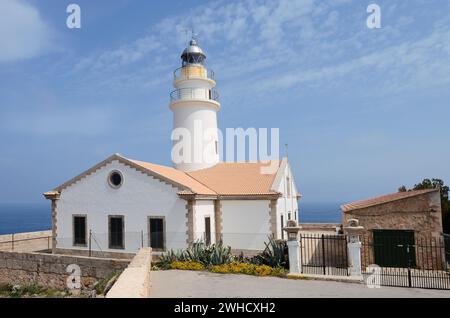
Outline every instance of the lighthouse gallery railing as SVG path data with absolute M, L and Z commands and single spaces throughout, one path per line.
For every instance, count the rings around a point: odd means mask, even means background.
M 180 100 L 208 100 L 219 101 L 219 94 L 215 89 L 207 90 L 209 89 L 189 88 L 180 88 L 182 89 L 177 89 L 171 92 L 170 96 L 171 102 L 177 101 Z

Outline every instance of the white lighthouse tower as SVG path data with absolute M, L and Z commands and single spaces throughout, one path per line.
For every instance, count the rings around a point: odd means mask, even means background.
M 193 36 L 188 45 L 181 55 L 182 67 L 174 71 L 174 79 L 173 84 L 175 89 L 170 96 L 170 108 L 173 112 L 173 130 L 172 137 L 173 143 L 172 160 L 176 169 L 188 172 L 208 168 L 219 162 L 217 120 L 217 113 L 220 108 L 219 95 L 214 88 L 216 84 L 213 71 L 206 68 L 204 64 L 206 56 Z

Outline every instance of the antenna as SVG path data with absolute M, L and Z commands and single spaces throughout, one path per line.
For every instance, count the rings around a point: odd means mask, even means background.
M 191 30 L 187 28 L 185 28 L 181 30 L 185 33 L 185 46 L 188 46 L 189 40 L 188 35 Z
M 198 33 L 196 33 L 193 27 L 191 31 L 192 33 L 192 40 L 193 38 L 196 42 L 197 40 Z

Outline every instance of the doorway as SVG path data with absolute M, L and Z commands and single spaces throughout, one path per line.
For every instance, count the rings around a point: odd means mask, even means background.
M 410 230 L 373 230 L 374 256 L 375 264 L 382 267 L 412 268 L 416 267 L 416 261 L 415 242 L 414 231 Z
M 205 217 L 205 241 L 206 245 L 210 245 L 211 243 L 211 218 L 209 217 Z

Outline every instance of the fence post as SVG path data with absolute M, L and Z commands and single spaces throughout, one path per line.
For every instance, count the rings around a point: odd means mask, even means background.
M 14 234 L 11 234 L 11 238 L 12 248 L 12 252 L 14 252 Z
M 350 275 L 353 276 L 360 276 L 362 275 L 361 264 L 361 244 L 360 239 L 358 235 L 349 235 L 348 247 L 348 251 L 350 270 Z
M 143 249 L 144 245 L 144 232 L 145 231 L 141 230 L 141 246 Z
M 301 228 L 297 225 L 296 221 L 290 219 L 287 223 L 287 227 L 282 229 L 287 232 L 288 239 L 287 244 L 288 248 L 289 266 L 289 274 L 300 274 L 302 271 L 301 264 L 300 245 L 300 241 L 299 232 Z
M 349 261 L 350 271 L 350 276 L 362 276 L 361 251 L 361 245 L 360 237 L 365 229 L 361 226 L 359 226 L 359 221 L 355 219 L 350 219 L 346 227 L 344 227 L 344 232 L 348 237 L 348 242 L 347 244 Z
M 323 233 L 321 236 L 322 255 L 322 265 L 323 275 L 326 275 L 326 261 L 325 244 L 325 237 Z
M 89 245 L 88 243 L 89 247 L 89 257 L 91 257 L 91 251 L 92 251 L 91 247 L 92 231 L 93 230 L 89 230 Z

